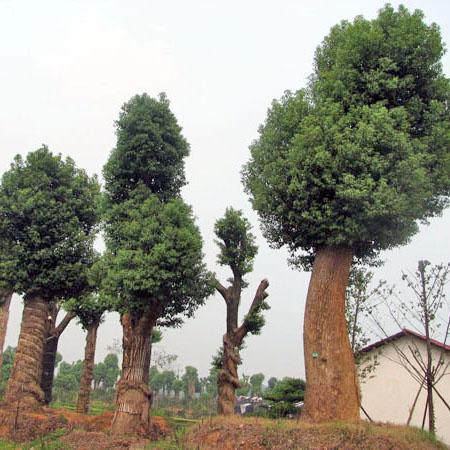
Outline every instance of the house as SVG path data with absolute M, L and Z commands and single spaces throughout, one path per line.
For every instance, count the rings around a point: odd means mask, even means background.
M 425 429 L 427 429 L 428 414 L 425 410 L 427 395 L 425 386 L 421 386 L 417 372 L 422 373 L 419 365 L 427 361 L 426 342 L 425 336 L 408 329 L 403 329 L 398 333 L 374 343 L 363 349 L 365 365 L 376 359 L 377 363 L 375 369 L 370 376 L 360 380 L 362 409 L 361 417 L 366 420 L 368 415 L 373 421 L 389 422 L 399 424 L 408 424 L 422 428 L 422 422 L 425 421 Z M 450 368 L 450 345 L 446 345 L 435 340 L 431 340 L 431 348 L 434 367 L 439 364 L 438 377 L 441 377 L 435 386 L 437 391 L 433 396 L 435 411 L 437 437 L 447 444 L 450 444 Z

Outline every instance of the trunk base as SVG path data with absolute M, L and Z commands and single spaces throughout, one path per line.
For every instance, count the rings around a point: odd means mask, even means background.
M 151 333 L 158 317 L 150 311 L 134 314 L 129 313 L 122 315 L 121 320 L 123 331 L 123 352 L 122 375 L 117 385 L 116 402 L 116 411 L 112 422 L 111 429 L 113 435 L 134 434 L 146 436 L 150 433 L 150 410 L 152 393 L 148 385 L 149 371 L 151 352 Z
M 149 413 L 152 397 L 152 393 L 148 386 L 142 383 L 133 383 L 126 380 L 120 380 L 117 386 L 117 395 L 116 410 L 112 425 L 112 434 L 117 435 L 135 434 L 144 436 L 148 434 L 150 427 L 150 413 Z
M 37 298 L 31 298 L 25 301 L 20 334 L 13 366 L 4 399 L 6 404 L 14 408 L 23 409 L 28 409 L 38 407 L 42 405 L 44 400 L 44 393 L 40 386 L 42 371 L 42 363 L 45 335 L 46 335 L 48 315 L 48 304 L 43 299 Z
M 307 297 L 304 325 L 304 350 L 307 386 L 305 397 L 304 417 L 315 422 L 334 420 L 360 421 L 359 409 L 360 405 L 359 386 L 354 358 L 350 346 L 345 318 L 345 295 L 353 254 L 351 249 L 346 247 L 326 247 L 318 250 L 315 260 Z

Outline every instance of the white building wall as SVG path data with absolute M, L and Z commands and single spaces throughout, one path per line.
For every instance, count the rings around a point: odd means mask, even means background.
M 424 361 L 426 361 L 426 347 L 425 342 L 417 338 L 409 336 L 404 336 L 391 343 L 387 343 L 377 349 L 370 351 L 372 355 L 380 351 L 378 358 L 379 364 L 376 368 L 372 378 L 361 380 L 361 391 L 362 405 L 373 421 L 388 422 L 399 424 L 406 424 L 412 406 L 420 385 L 408 372 L 403 366 L 395 346 L 400 349 L 413 360 L 408 346 L 415 345 L 419 350 Z M 446 443 L 450 445 L 450 412 L 438 396 L 434 395 L 435 412 L 437 437 Z M 410 425 L 421 427 L 426 403 L 426 390 L 422 389 L 415 407 Z M 445 400 L 450 404 L 450 366 L 446 374 L 436 387 Z M 438 361 L 442 352 L 436 347 L 432 346 L 434 361 Z M 450 351 L 445 351 L 444 356 L 445 365 L 450 362 Z M 428 414 L 424 427 L 427 429 Z M 361 412 L 361 417 L 366 419 L 365 415 Z

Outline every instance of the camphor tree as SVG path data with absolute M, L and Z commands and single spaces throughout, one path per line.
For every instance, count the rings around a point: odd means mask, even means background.
M 191 210 L 180 197 L 179 190 L 185 184 L 183 159 L 188 153 L 189 147 L 163 93 L 156 100 L 143 93 L 134 97 L 124 105 L 117 124 L 117 144 L 104 168 L 105 185 L 104 226 L 107 251 L 105 257 L 101 294 L 107 299 L 110 309 L 120 312 L 123 331 L 123 360 L 121 377 L 117 385 L 116 408 L 111 431 L 116 434 L 147 433 L 149 429 L 149 413 L 151 394 L 148 384 L 151 349 L 150 342 L 152 331 L 157 323 L 163 326 L 180 325 L 182 316 L 192 316 L 195 310 L 211 292 L 211 281 L 202 259 L 202 240 Z
M 223 345 L 219 357 L 221 361 L 218 379 L 218 414 L 234 414 L 235 390 L 240 386 L 237 368 L 241 361 L 239 354 L 240 349 L 247 334 L 258 334 L 264 324 L 263 310 L 267 310 L 269 307 L 265 300 L 268 295 L 266 291 L 269 285 L 266 279 L 262 280 L 257 289 L 251 306 L 241 325 L 238 324 L 238 316 L 242 290 L 247 286 L 244 276 L 253 270 L 253 262 L 257 252 L 257 248 L 250 224 L 247 219 L 243 217 L 242 212 L 227 207 L 224 217 L 218 220 L 215 225 L 215 233 L 218 238 L 216 242 L 220 249 L 218 260 L 219 264 L 229 266 L 233 275 L 230 280 L 230 284 L 227 288 L 216 279 L 215 286 L 225 301 L 226 305 L 226 332 L 223 337 Z
M 68 311 L 65 314 L 62 320 L 57 324 L 57 318 L 62 306 L 64 302 L 58 301 L 50 301 L 48 305 L 49 312 L 46 324 L 42 364 L 42 370 L 40 386 L 44 394 L 44 403 L 49 404 L 52 400 L 52 393 L 58 345 L 60 337 L 71 321 L 75 317 L 75 313 Z
M 93 377 L 97 336 L 97 332 L 106 308 L 104 304 L 100 301 L 99 296 L 95 293 L 91 293 L 75 301 L 71 301 L 67 306 L 76 316 L 81 325 L 86 332 L 85 355 L 81 374 L 78 399 L 77 402 L 76 411 L 80 413 L 88 413 L 90 400 L 91 388 Z
M 265 236 L 274 247 L 288 246 L 295 263 L 312 272 L 306 303 L 303 338 L 307 385 L 304 414 L 313 420 L 341 419 L 357 420 L 359 416 L 359 394 L 355 367 L 347 333 L 344 309 L 345 292 L 352 260 L 371 261 L 383 250 L 406 244 L 418 229 L 418 223 L 440 214 L 448 203 L 450 162 L 449 83 L 443 74 L 440 61 L 444 51 L 438 26 L 425 24 L 421 11 L 410 12 L 401 5 L 397 11 L 387 4 L 373 21 L 358 16 L 352 23 L 345 21 L 333 27 L 316 52 L 313 73 L 308 89 L 294 93 L 288 92 L 278 101 L 273 102 L 265 122 L 259 129 L 259 138 L 250 146 L 251 158 L 243 170 L 243 181 L 261 220 Z
M 76 168 L 73 160 L 53 155 L 46 146 L 28 154 L 25 160 L 18 156 L 3 177 L 0 189 L 0 234 L 2 238 L 0 245 L 0 284 L 10 291 L 23 295 L 24 305 L 21 328 L 13 367 L 5 395 L 5 402 L 11 405 L 20 403 L 21 408 L 38 406 L 44 398 L 40 384 L 41 380 L 43 352 L 49 314 L 49 305 L 56 299 L 62 300 L 77 297 L 87 288 L 87 269 L 92 262 L 93 254 L 92 247 L 97 216 L 97 199 L 99 188 L 96 178 L 91 178 L 82 170 Z

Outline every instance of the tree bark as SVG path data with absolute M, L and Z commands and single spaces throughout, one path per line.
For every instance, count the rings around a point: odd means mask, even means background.
M 226 333 L 223 337 L 223 354 L 222 367 L 218 374 L 218 414 L 225 415 L 233 414 L 236 401 L 235 390 L 240 387 L 237 367 L 240 362 L 239 349 L 239 344 L 234 340 L 232 335 Z
M 21 409 L 33 408 L 41 405 L 44 399 L 44 395 L 40 385 L 42 370 L 42 359 L 46 329 L 49 311 L 47 302 L 39 297 L 25 299 L 20 333 L 16 352 L 13 367 L 5 395 L 5 403 L 12 407 L 18 407 Z
M 12 296 L 12 292 L 0 291 L 0 370 L 3 362 L 3 352 L 5 341 L 6 335 L 9 316 L 9 309 Z M 0 381 L 1 379 L 1 369 L 0 371 Z
M 134 434 L 147 435 L 150 430 L 150 417 L 149 412 L 151 404 L 152 393 L 148 385 L 151 350 L 151 334 L 158 315 L 149 311 L 141 314 L 126 313 L 121 316 L 121 322 L 123 329 L 123 352 L 122 375 L 117 384 L 116 403 L 116 409 L 112 424 L 112 431 L 113 435 Z
M 347 286 L 353 254 L 352 249 L 348 247 L 338 247 L 328 246 L 317 250 L 307 296 L 304 321 L 304 353 L 307 385 L 305 397 L 304 415 L 309 419 L 316 422 L 330 420 L 359 421 L 360 396 L 355 364 L 348 336 L 345 317 L 345 291 Z
M 81 377 L 79 393 L 77 404 L 77 412 L 86 414 L 89 410 L 89 406 L 91 389 L 93 374 L 95 356 L 97 333 L 99 322 L 95 322 L 87 328 L 86 344 L 85 349 L 85 355 Z
M 41 379 L 41 388 L 44 393 L 44 404 L 50 404 L 52 400 L 52 392 L 56 359 L 57 350 L 59 341 L 59 337 L 50 335 L 46 339 L 44 344 L 43 359 L 43 367 Z
M 43 360 L 43 366 L 41 380 L 41 387 L 44 393 L 44 403 L 47 404 L 51 403 L 52 399 L 52 389 L 53 385 L 56 359 L 57 350 L 60 336 L 70 322 L 75 317 L 75 313 L 68 312 L 58 326 L 56 326 L 57 317 L 59 312 L 59 307 L 55 304 L 49 305 L 49 315 L 47 325 L 46 338 L 44 343 Z
M 44 344 L 42 364 L 42 372 L 40 385 L 44 393 L 44 403 L 49 404 L 52 399 L 52 391 L 53 381 L 57 350 L 59 338 L 53 335 L 59 309 L 55 301 L 48 304 L 49 311 L 46 326 L 46 334 Z
M 238 311 L 240 299 L 241 287 L 241 282 L 239 278 L 239 287 L 233 285 L 230 289 L 226 290 L 227 295 L 224 298 L 227 304 L 227 332 L 223 337 L 223 356 L 221 369 L 218 374 L 218 414 L 225 415 L 229 415 L 234 413 L 236 399 L 235 390 L 240 387 L 237 367 L 240 363 L 239 350 L 248 331 L 245 318 L 242 324 L 238 328 Z M 266 279 L 260 282 L 249 310 L 247 316 L 253 313 L 254 311 L 268 295 L 266 291 L 269 284 Z

